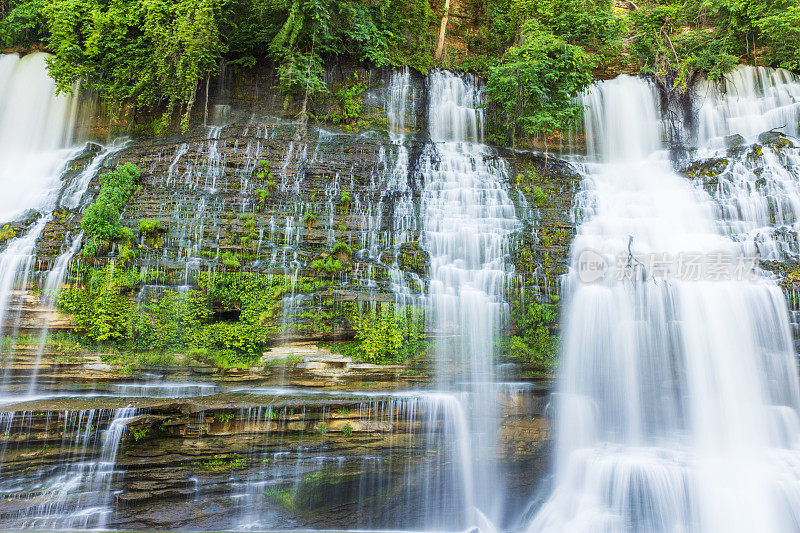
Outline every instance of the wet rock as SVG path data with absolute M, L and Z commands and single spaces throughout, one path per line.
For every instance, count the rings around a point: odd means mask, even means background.
M 727 168 L 729 164 L 729 159 L 725 158 L 711 158 L 706 160 L 696 161 L 680 172 L 690 179 L 696 179 L 700 180 L 704 188 L 710 192 L 714 190 L 719 183 L 719 175 L 723 173 Z
M 758 141 L 763 144 L 770 143 L 777 140 L 782 139 L 786 137 L 786 135 L 779 131 L 775 130 L 770 130 L 762 133 L 758 135 Z
M 745 139 L 742 135 L 738 134 L 735 134 L 724 137 L 724 144 L 726 148 L 734 148 L 739 147 L 745 144 Z

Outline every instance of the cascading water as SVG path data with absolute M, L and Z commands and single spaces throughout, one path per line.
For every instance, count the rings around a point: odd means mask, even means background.
M 701 188 L 674 173 L 662 148 L 657 92 L 646 80 L 623 76 L 592 87 L 584 97 L 589 162 L 577 211 L 584 214 L 572 250 L 560 383 L 556 399 L 557 452 L 553 492 L 530 523 L 529 531 L 795 531 L 800 524 L 800 391 L 784 300 L 777 286 L 753 272 L 747 246 L 737 243 L 716 220 L 716 204 Z M 756 134 L 761 127 L 743 116 L 742 122 L 728 121 L 726 133 Z M 764 101 L 760 114 L 769 113 L 777 103 Z M 699 143 L 711 148 L 710 134 L 703 133 Z
M 237 414 L 235 422 L 243 424 L 253 436 L 252 456 L 261 457 L 260 466 L 244 479 L 233 484 L 235 502 L 240 513 L 235 529 L 250 530 L 277 526 L 275 500 L 290 501 L 299 506 L 310 500 L 330 498 L 329 504 L 351 500 L 358 503 L 354 525 L 366 529 L 398 527 L 447 529 L 454 519 L 459 521 L 466 492 L 471 485 L 471 480 L 462 476 L 469 472 L 468 431 L 467 419 L 461 403 L 455 395 L 437 392 L 359 393 L 281 389 L 249 389 L 250 393 L 272 395 L 283 404 L 244 409 Z M 346 427 L 351 434 L 388 434 L 393 446 L 384 453 L 373 451 L 357 454 L 331 446 L 326 440 L 325 431 Z M 288 440 L 298 426 L 305 426 L 306 431 L 323 434 L 319 442 Z M 327 479 L 354 479 L 336 489 L 326 489 L 325 482 L 316 487 L 314 481 Z M 319 400 L 343 403 L 344 407 L 321 412 L 312 409 Z M 301 404 L 286 406 L 286 399 L 296 397 Z M 288 425 L 280 420 L 297 420 Z M 314 493 L 321 490 L 331 492 L 321 495 Z
M 800 152 L 797 139 L 800 135 L 800 79 L 789 71 L 759 67 L 741 66 L 728 75 L 722 84 L 706 82 L 694 90 L 699 106 L 696 130 L 690 137 L 694 141 L 699 156 L 706 158 L 707 163 L 700 168 L 706 187 L 719 204 L 719 217 L 725 221 L 735 239 L 744 242 L 748 252 L 769 260 L 797 260 L 800 256 L 797 236 L 800 229 Z
M 389 271 L 389 277 L 399 306 L 413 302 L 416 295 L 409 287 L 397 260 L 400 245 L 409 241 L 410 236 L 418 231 L 418 215 L 415 203 L 414 191 L 409 180 L 409 151 L 407 135 L 407 121 L 412 122 L 413 116 L 410 111 L 415 101 L 415 91 L 411 81 L 411 72 L 406 68 L 401 70 L 392 72 L 387 89 L 386 112 L 389 125 L 389 135 L 393 144 L 397 146 L 397 154 L 394 164 L 388 172 L 387 189 L 394 197 L 392 208 L 391 242 L 395 249 L 395 260 Z M 420 279 L 414 279 L 417 285 L 421 285 Z
M 114 410 L 63 411 L 54 421 L 49 414 L 28 412 L 0 414 L 0 426 L 4 439 L 2 453 L 0 489 L 5 505 L 2 513 L 4 524 L 14 529 L 69 529 L 104 528 L 111 510 L 112 484 L 117 473 L 115 462 L 120 443 L 130 419 L 136 415 L 136 409 L 128 407 Z M 44 452 L 50 448 L 54 458 L 47 453 L 33 464 L 25 458 L 30 456 L 30 451 L 9 445 L 9 441 L 18 443 L 31 439 L 33 430 L 40 432 L 32 438 L 44 439 Z M 27 439 L 16 438 L 27 432 Z
M 21 58 L 15 54 L 0 56 L 0 179 L 4 192 L 0 205 L 0 224 L 13 223 L 16 228 L 0 253 L 0 326 L 7 336 L 15 336 L 22 304 L 15 309 L 12 304 L 28 288 L 30 273 L 35 261 L 37 244 L 56 209 L 77 209 L 91 180 L 106 157 L 120 149 L 122 145 L 97 150 L 95 146 L 73 146 L 72 141 L 76 120 L 77 99 L 68 95 L 57 95 L 55 84 L 46 70 L 46 54 L 34 53 Z M 55 261 L 54 270 L 47 276 L 44 306 L 51 309 L 54 302 L 54 293 L 60 285 L 70 260 L 80 244 L 80 239 L 69 242 L 64 253 Z M 34 392 L 41 353 L 40 349 L 32 366 L 28 390 Z M 7 388 L 11 372 L 8 360 L 0 390 Z M 70 180 L 68 170 L 73 161 L 80 171 Z
M 464 476 L 473 478 L 472 490 L 468 492 L 466 504 L 470 514 L 475 508 L 496 523 L 501 517 L 503 492 L 492 454 L 497 428 L 497 413 L 494 362 L 494 341 L 501 328 L 506 308 L 504 296 L 508 274 L 506 267 L 509 237 L 518 227 L 514 206 L 502 184 L 507 175 L 503 160 L 493 157 L 491 150 L 481 143 L 483 135 L 482 95 L 477 80 L 459 77 L 449 72 L 433 72 L 429 78 L 429 129 L 431 141 L 425 148 L 420 164 L 425 186 L 422 199 L 424 243 L 431 257 L 428 299 L 429 317 L 436 335 L 435 351 L 438 378 L 442 388 L 466 390 L 471 400 L 468 410 L 472 436 L 473 472 Z M 475 516 L 466 518 L 475 524 Z
M 59 177 L 67 161 L 70 150 L 65 148 L 70 145 L 75 118 L 75 99 L 66 95 L 56 96 L 55 83 L 48 75 L 45 64 L 46 54 L 34 53 L 21 58 L 14 54 L 0 56 L 0 162 L 0 181 L 5 189 L 0 204 L 0 220 L 7 222 L 15 219 L 29 210 L 43 210 L 60 188 Z

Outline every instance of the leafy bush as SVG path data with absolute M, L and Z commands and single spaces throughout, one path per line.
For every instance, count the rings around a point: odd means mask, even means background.
M 157 363 L 174 365 L 173 351 L 187 350 L 191 358 L 212 363 L 221 368 L 249 366 L 256 362 L 277 330 L 275 323 L 281 297 L 285 290 L 283 279 L 252 273 L 225 273 L 203 274 L 198 278 L 199 289 L 186 291 L 165 290 L 160 294 L 136 303 L 131 296 L 131 289 L 139 280 L 136 271 L 123 269 L 118 262 L 104 267 L 90 268 L 85 275 L 83 284 L 62 290 L 59 297 L 59 309 L 75 317 L 78 335 L 91 344 L 113 345 L 124 351 L 133 350 L 137 355 L 118 356 L 112 361 L 126 366 Z M 298 290 L 308 287 L 298 285 Z M 153 355 L 142 359 L 145 354 Z
M 139 223 L 138 230 L 140 234 L 144 236 L 156 234 L 164 230 L 163 229 L 160 221 L 155 219 L 142 219 Z
M 343 426 L 342 431 L 343 435 L 347 438 L 350 438 L 353 434 L 353 429 L 352 425 L 348 422 Z
M 263 188 L 257 189 L 254 192 L 257 199 L 258 203 L 263 204 L 265 203 L 267 198 L 278 188 L 277 184 L 273 181 L 266 181 Z
M 344 269 L 342 262 L 330 255 L 323 259 L 314 260 L 309 267 L 319 273 L 327 273 L 332 279 L 334 275 Z
M 119 239 L 131 242 L 135 239 L 129 229 L 121 227 L 120 220 L 121 212 L 135 190 L 141 173 L 138 167 L 130 162 L 117 167 L 114 171 L 108 172 L 99 176 L 100 191 L 94 202 L 85 210 L 81 224 L 84 234 L 84 245 L 83 252 L 84 256 L 91 257 L 97 255 L 101 245 Z
M 309 228 L 313 228 L 318 220 L 318 215 L 314 213 L 308 212 L 304 214 L 303 219 L 302 219 L 305 225 Z
M 339 261 L 344 262 L 349 260 L 352 254 L 352 250 L 350 246 L 343 242 L 336 242 L 332 248 L 331 253 L 332 256 L 336 257 Z
M 130 275 L 118 266 L 110 265 L 93 271 L 84 287 L 74 287 L 62 290 L 59 294 L 58 302 L 60 310 L 73 315 L 76 321 L 76 331 L 93 343 L 119 342 L 129 338 L 135 307 L 133 301 L 120 289 L 131 286 L 134 281 Z
M 200 288 L 217 316 L 239 313 L 235 320 L 223 319 L 200 327 L 193 344 L 222 354 L 215 362 L 230 366 L 250 365 L 257 361 L 271 337 L 276 332 L 275 318 L 280 306 L 280 298 L 286 290 L 282 279 L 252 273 L 218 273 L 211 277 L 204 275 L 199 278 Z
M 350 122 L 357 120 L 363 111 L 363 94 L 367 87 L 366 83 L 360 81 L 357 74 L 354 74 L 353 79 L 346 83 L 344 87 L 339 90 L 335 93 L 335 97 L 339 104 L 340 112 L 331 115 L 331 120 L 336 124 Z
M 547 205 L 548 197 L 544 190 L 540 186 L 536 185 L 532 189 L 532 194 L 535 202 L 538 206 L 542 206 Z
M 384 364 L 402 363 L 413 357 L 424 353 L 428 346 L 424 328 L 424 317 L 418 312 L 409 308 L 397 312 L 393 305 L 379 305 L 374 310 L 363 313 L 355 311 L 350 314 L 349 320 L 356 333 L 358 344 L 355 355 L 359 359 L 369 363 Z
M 557 363 L 558 337 L 556 333 L 559 317 L 558 297 L 553 297 L 549 303 L 541 302 L 537 296 L 525 296 L 521 295 L 512 301 L 512 325 L 515 333 L 504 341 L 504 350 L 505 355 L 518 358 L 531 363 L 541 370 L 546 371 L 552 371 Z
M 234 252 L 226 251 L 221 254 L 220 259 L 225 268 L 229 270 L 239 270 L 242 266 L 239 258 Z
M 196 332 L 204 321 L 210 317 L 211 313 L 206 299 L 202 292 L 195 290 L 185 291 L 175 291 L 167 290 L 156 299 L 142 303 L 133 316 L 130 346 L 134 348 L 146 350 L 150 349 L 161 350 L 182 350 L 193 342 Z

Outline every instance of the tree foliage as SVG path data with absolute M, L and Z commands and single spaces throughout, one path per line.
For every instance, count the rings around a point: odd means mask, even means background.
M 54 56 L 50 63 L 50 71 L 62 90 L 70 90 L 78 82 L 95 91 L 109 103 L 115 115 L 128 103 L 140 109 L 164 108 L 162 126 L 166 125 L 177 106 L 186 122 L 200 79 L 215 72 L 223 49 L 218 28 L 218 18 L 223 0 L 181 0 L 177 1 L 149 0 L 51 0 L 43 9 L 49 33 L 48 40 Z
M 644 0 L 626 17 L 630 27 L 631 52 L 643 61 L 642 70 L 654 74 L 667 85 L 683 90 L 687 88 L 693 74 L 700 73 L 712 79 L 719 79 L 739 62 L 746 62 L 796 70 L 800 68 L 800 2 L 796 0 L 689 0 L 680 3 L 673 0 Z
M 501 141 L 513 143 L 536 135 L 555 133 L 566 129 L 580 116 L 580 108 L 574 102 L 574 97 L 592 81 L 591 68 L 618 51 L 621 22 L 612 14 L 610 4 L 605 0 L 492 0 L 489 6 L 488 23 L 494 34 L 501 36 L 499 56 L 489 70 L 487 90 L 492 101 L 499 106 L 502 116 L 498 122 L 501 126 Z
M 289 96 L 307 99 L 327 92 L 323 64 L 326 58 L 345 55 L 378 67 L 389 65 L 410 65 L 421 69 L 429 66 L 431 8 L 427 0 L 82 0 L 11 0 L 10 8 L 0 23 L 2 42 L 6 46 L 44 41 L 54 54 L 49 70 L 62 91 L 71 91 L 76 84 L 95 91 L 107 102 L 114 117 L 131 109 L 164 111 L 158 128 L 164 128 L 179 109 L 185 127 L 201 81 L 216 73 L 223 61 L 235 68 L 249 68 L 261 61 L 275 61 L 278 66 L 278 88 Z
M 591 59 L 581 47 L 570 44 L 534 23 L 526 23 L 520 46 L 513 46 L 508 49 L 498 64 L 490 69 L 487 89 L 493 101 L 497 103 L 508 117 L 508 139 L 513 145 L 518 137 L 524 138 L 543 133 L 551 133 L 565 129 L 580 115 L 581 107 L 573 100 L 578 93 L 592 82 L 590 71 Z

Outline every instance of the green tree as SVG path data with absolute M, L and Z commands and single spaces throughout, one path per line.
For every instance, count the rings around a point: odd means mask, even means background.
M 587 53 L 579 46 L 573 45 L 545 30 L 536 21 L 529 21 L 523 27 L 522 45 L 510 47 L 505 53 L 499 63 L 490 69 L 487 90 L 492 100 L 498 104 L 508 118 L 507 135 L 512 145 L 516 144 L 517 139 L 564 130 L 580 116 L 581 108 L 574 100 L 575 96 L 592 82 L 590 70 L 592 62 Z
M 199 80 L 215 72 L 223 49 L 217 26 L 219 13 L 223 0 L 182 0 L 171 2 L 160 0 L 121 0 L 110 2 L 99 0 L 52 0 L 43 10 L 48 24 L 50 47 L 55 55 L 50 62 L 50 72 L 62 90 L 69 91 L 80 81 L 83 87 L 94 90 L 109 103 L 113 115 L 119 116 L 125 105 L 131 103 L 138 109 L 163 108 L 161 129 L 167 125 L 176 108 L 180 108 L 184 129 L 196 95 Z

